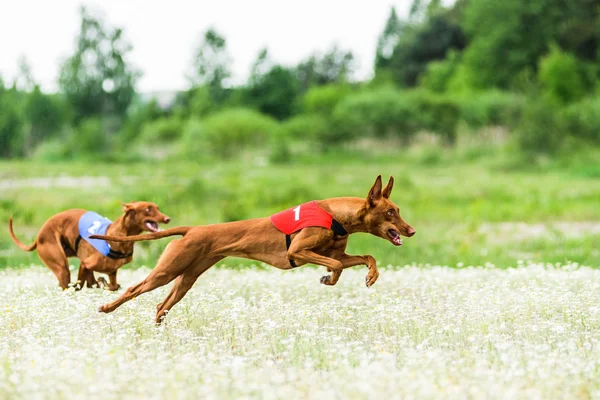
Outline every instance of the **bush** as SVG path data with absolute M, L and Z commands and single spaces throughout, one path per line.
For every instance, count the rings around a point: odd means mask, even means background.
M 452 50 L 444 60 L 438 61 L 432 61 L 427 64 L 425 73 L 420 78 L 420 86 L 428 90 L 436 92 L 444 92 L 448 89 L 449 84 L 457 69 L 459 61 L 459 57 L 458 53 Z
M 423 90 L 401 91 L 390 88 L 364 92 L 348 97 L 338 104 L 334 111 L 332 127 L 327 139 L 331 143 L 338 141 L 347 141 L 367 136 L 378 137 L 398 137 L 406 141 L 416 132 L 420 130 L 426 130 L 436 133 L 449 142 L 453 142 L 456 134 L 456 128 L 460 115 L 460 110 L 457 104 L 448 97 Z
M 416 131 L 417 126 L 415 122 L 416 118 L 417 108 L 406 93 L 390 88 L 384 88 L 371 91 L 367 91 L 346 97 L 335 107 L 332 117 L 332 129 L 324 140 L 329 144 L 353 140 L 361 137 L 372 136 L 378 137 L 395 136 L 406 139 Z
M 347 86 L 337 85 L 329 84 L 331 85 L 320 86 L 311 88 L 304 96 L 302 102 L 305 111 L 312 114 L 318 114 L 330 116 L 337 104 L 350 93 L 350 88 Z
M 280 138 L 280 126 L 276 121 L 253 110 L 240 108 L 225 110 L 211 115 L 202 120 L 191 119 L 185 127 L 182 143 L 184 147 L 184 153 L 192 157 L 196 157 L 200 154 L 210 154 L 225 158 L 229 158 L 240 154 L 243 150 L 251 148 L 260 148 L 266 145 L 270 146 Z
M 60 161 L 69 158 L 68 155 L 69 152 L 67 147 L 65 144 L 64 139 L 54 138 L 45 141 L 36 147 L 32 157 L 36 160 L 56 162 L 54 161 Z
M 498 90 L 491 90 L 485 92 L 473 93 L 464 98 L 460 101 L 461 113 L 462 119 L 472 128 L 476 129 L 488 126 L 504 126 L 510 128 L 516 126 L 521 116 L 526 99 L 522 96 L 514 93 L 505 92 Z
M 417 112 L 416 116 L 418 129 L 434 132 L 444 139 L 449 144 L 453 144 L 456 139 L 456 131 L 460 115 L 460 108 L 456 101 L 447 96 L 441 95 L 426 91 L 418 90 L 410 93 L 408 100 L 417 108 Z
M 571 105 L 565 110 L 564 115 L 568 131 L 571 135 L 597 143 L 600 143 L 600 97 L 593 97 Z
M 293 141 L 297 140 L 306 141 L 321 141 L 323 137 L 327 135 L 329 128 L 328 122 L 326 118 L 318 114 L 302 114 L 285 121 L 282 125 L 282 131 L 284 136 L 288 139 Z
M 559 107 L 553 102 L 546 101 L 541 99 L 530 99 L 524 108 L 523 117 L 517 128 L 517 142 L 521 150 L 527 153 L 553 153 L 557 151 L 563 143 L 567 131 L 564 116 Z
M 176 140 L 181 136 L 182 128 L 182 123 L 178 118 L 172 117 L 162 118 L 147 123 L 143 126 L 139 141 L 145 144 L 157 144 L 168 143 Z
M 83 120 L 73 132 L 67 146 L 67 151 L 71 157 L 100 158 L 104 154 L 110 151 L 111 143 L 111 139 L 104 129 L 103 122 L 100 118 L 89 118 Z
M 556 46 L 552 46 L 549 54 L 540 60 L 538 78 L 550 99 L 565 104 L 581 99 L 586 92 L 583 72 L 583 68 L 574 55 L 562 51 Z

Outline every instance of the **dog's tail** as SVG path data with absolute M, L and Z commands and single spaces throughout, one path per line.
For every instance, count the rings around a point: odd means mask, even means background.
M 149 240 L 154 240 L 162 238 L 171 236 L 180 235 L 184 236 L 192 227 L 177 227 L 153 233 L 144 234 L 128 236 L 117 236 L 95 235 L 90 236 L 91 239 L 100 239 L 108 241 L 121 242 L 135 242 Z
M 11 216 L 9 219 L 9 232 L 11 237 L 15 244 L 21 248 L 22 250 L 30 252 L 31 251 L 35 250 L 37 246 L 37 237 L 36 239 L 32 244 L 28 246 L 20 241 L 16 236 L 14 233 L 13 228 L 13 221 Z

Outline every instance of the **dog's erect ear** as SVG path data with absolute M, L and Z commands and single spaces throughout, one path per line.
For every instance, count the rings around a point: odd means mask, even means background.
M 121 202 L 121 204 L 123 207 L 123 212 L 126 213 L 134 210 L 135 206 L 133 203 L 125 203 Z
M 367 197 L 367 202 L 372 205 L 374 204 L 382 198 L 382 184 L 381 175 L 378 175 L 378 176 Z
M 384 188 L 382 192 L 383 199 L 384 198 L 389 199 L 390 196 L 393 188 L 394 183 L 394 179 L 391 175 L 387 184 Z

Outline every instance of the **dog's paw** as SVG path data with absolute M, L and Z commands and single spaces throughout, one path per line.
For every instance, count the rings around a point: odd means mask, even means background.
M 320 282 L 321 284 L 330 285 L 330 277 L 328 274 L 327 276 L 323 276 L 320 278 Z
M 98 312 L 104 313 L 108 313 L 109 312 L 107 307 L 105 306 L 107 305 L 103 305 L 99 307 Z
M 365 279 L 366 286 L 369 287 L 370 287 L 375 283 L 379 276 L 379 272 L 377 270 L 371 269 L 369 273 L 367 275 Z

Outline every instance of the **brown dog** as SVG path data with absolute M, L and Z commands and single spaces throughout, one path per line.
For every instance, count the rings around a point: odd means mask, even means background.
M 374 284 L 379 275 L 374 258 L 370 255 L 354 256 L 345 253 L 348 235 L 357 232 L 366 232 L 388 240 L 399 247 L 402 243 L 399 235 L 414 236 L 415 230 L 403 220 L 396 205 L 389 199 L 394 181 L 392 176 L 383 190 L 381 176 L 378 176 L 366 199 L 346 197 L 317 201 L 315 205 L 331 216 L 331 228 L 309 225 L 284 238 L 284 234 L 275 227 L 275 220 L 262 218 L 205 226 L 172 228 L 161 232 L 120 238 L 111 236 L 93 235 L 92 238 L 123 242 L 150 240 L 176 235 L 184 236 L 170 243 L 161 256 L 155 269 L 142 282 L 129 288 L 116 300 L 99 308 L 100 312 L 110 313 L 125 302 L 178 278 L 169 294 L 157 307 L 156 322 L 160 323 L 166 312 L 182 298 L 201 274 L 217 262 L 228 256 L 246 258 L 264 262 L 285 270 L 308 263 L 325 266 L 332 275 L 321 277 L 321 284 L 335 285 L 344 268 L 365 264 L 369 269 L 366 279 L 366 286 Z M 291 215 L 290 223 L 301 221 L 301 206 L 283 212 Z
M 118 237 L 130 235 L 137 235 L 144 231 L 159 232 L 158 223 L 169 223 L 170 218 L 160 212 L 156 204 L 148 202 L 131 202 L 123 205 L 123 214 L 113 223 L 102 217 L 82 209 L 73 209 L 62 212 L 51 217 L 41 228 L 34 242 L 28 246 L 19 241 L 13 231 L 12 216 L 9 221 L 9 232 L 14 242 L 25 251 L 32 251 L 37 248 L 40 259 L 49 267 L 56 276 L 62 289 L 68 288 L 70 281 L 70 273 L 67 257 L 78 257 L 81 261 L 78 276 L 78 289 L 82 288 L 85 281 L 88 287 L 99 285 L 94 276 L 94 272 L 106 273 L 109 277 L 110 282 L 107 286 L 109 290 L 117 290 L 120 286 L 117 282 L 116 274 L 118 269 L 132 260 L 133 252 L 133 243 L 116 243 L 108 242 L 108 255 L 104 255 L 90 244 L 87 240 L 81 240 L 81 221 L 83 216 L 91 214 L 97 216 L 101 222 L 91 220 L 91 226 L 104 224 L 108 225 L 106 233 L 112 236 Z M 97 279 L 106 286 L 104 278 Z

